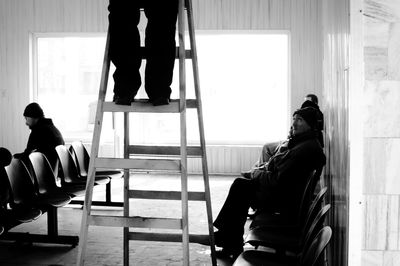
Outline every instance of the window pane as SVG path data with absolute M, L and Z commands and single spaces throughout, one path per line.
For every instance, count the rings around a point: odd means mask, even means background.
M 98 94 L 100 76 L 102 60 L 104 52 L 105 37 L 44 37 L 37 39 L 37 56 L 38 68 L 37 101 L 43 106 L 46 116 L 53 118 L 55 124 L 62 132 L 66 139 L 91 139 L 94 120 L 93 115 L 95 111 Z
M 287 134 L 288 126 L 288 35 L 283 33 L 278 34 L 266 32 L 198 31 L 196 35 L 198 53 L 201 89 L 206 140 L 208 144 L 261 144 L 267 141 L 281 139 Z M 63 37 L 50 35 L 37 38 L 38 72 L 37 101 L 43 106 L 47 117 L 51 117 L 67 139 L 90 140 L 92 136 L 93 125 L 97 99 L 105 44 L 105 36 L 87 36 Z M 131 114 L 131 125 L 136 128 L 131 131 L 131 142 L 140 143 L 179 143 L 179 116 L 168 114 Z M 188 142 L 198 142 L 197 113 L 188 109 Z M 187 98 L 194 98 L 194 92 L 191 60 L 187 60 Z M 110 116 L 103 123 L 102 137 L 113 142 L 113 134 Z M 178 60 L 176 63 L 171 98 L 179 98 L 179 81 Z M 107 100 L 111 100 L 113 83 L 110 75 L 107 96 Z M 147 98 L 143 88 L 141 88 L 137 98 Z M 142 73 L 145 66 L 145 60 L 142 65 Z

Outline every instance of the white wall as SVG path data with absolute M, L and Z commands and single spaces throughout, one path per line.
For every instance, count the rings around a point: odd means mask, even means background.
M 399 105 L 400 99 L 400 0 L 363 0 L 364 54 L 365 71 L 363 94 L 363 115 L 362 119 L 364 133 L 363 137 L 364 145 L 364 174 L 362 191 L 363 197 L 363 210 L 362 265 L 369 266 L 376 266 L 380 265 L 391 266 L 400 265 L 400 169 L 399 165 L 400 149 L 400 129 L 399 125 L 400 119 Z
M 349 36 L 349 0 L 324 0 L 322 5 L 323 25 L 323 48 L 324 46 L 323 74 L 324 80 L 323 93 L 325 101 L 321 104 L 324 108 L 326 142 L 326 147 L 327 163 L 325 167 L 324 185 L 329 189 L 326 198 L 327 203 L 331 204 L 331 209 L 328 215 L 327 223 L 333 228 L 333 233 L 328 252 L 329 265 L 347 265 L 348 251 L 348 222 L 349 170 L 350 166 L 349 155 L 350 146 L 349 133 Z
M 108 0 L 0 0 L 0 112 L 3 116 L 0 120 L 0 145 L 9 148 L 13 153 L 22 151 L 25 147 L 29 130 L 24 124 L 22 113 L 24 108 L 30 101 L 29 34 L 35 32 L 105 32 L 108 24 L 107 17 Z M 306 93 L 314 93 L 321 95 L 322 81 L 320 20 L 319 5 L 319 0 L 193 0 L 195 22 L 198 29 L 227 29 L 234 30 L 259 29 L 291 30 L 291 72 L 290 113 L 301 104 Z

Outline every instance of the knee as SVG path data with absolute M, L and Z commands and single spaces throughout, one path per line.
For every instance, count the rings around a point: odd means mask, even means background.
M 252 179 L 248 179 L 239 177 L 234 180 L 231 186 L 231 190 L 234 191 L 240 191 L 241 194 L 246 194 L 246 192 L 250 192 L 251 193 L 254 189 L 254 180 Z
M 246 179 L 239 177 L 237 178 L 233 181 L 232 186 L 239 186 L 243 185 L 249 181 L 249 179 Z

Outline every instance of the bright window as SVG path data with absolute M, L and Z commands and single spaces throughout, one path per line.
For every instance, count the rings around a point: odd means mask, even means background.
M 289 37 L 286 32 L 248 31 L 197 31 L 196 35 L 206 140 L 208 144 L 228 144 L 243 145 L 260 144 L 273 140 L 280 140 L 286 136 L 288 129 L 288 117 Z M 43 106 L 46 116 L 52 118 L 67 140 L 91 140 L 104 51 L 105 37 L 97 35 L 64 36 L 51 34 L 35 35 L 34 55 L 36 84 L 34 93 L 35 99 Z M 179 115 L 167 114 L 131 114 L 131 123 L 136 129 L 131 131 L 131 141 L 137 143 L 179 143 Z M 198 142 L 197 114 L 188 110 L 188 142 Z M 187 98 L 194 98 L 191 60 L 187 60 Z M 102 132 L 105 138 L 112 141 L 114 133 L 111 126 L 111 117 L 107 115 Z M 178 98 L 178 61 L 176 61 L 174 79 L 172 87 L 172 98 Z M 113 84 L 111 67 L 107 97 L 111 101 Z M 141 88 L 137 97 L 146 98 L 145 89 Z M 142 65 L 143 72 L 145 61 Z

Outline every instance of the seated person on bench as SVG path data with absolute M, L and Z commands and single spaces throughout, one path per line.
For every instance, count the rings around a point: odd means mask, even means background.
M 7 206 L 10 196 L 10 190 L 9 183 L 7 175 L 5 171 L 5 167 L 10 164 L 11 160 L 12 160 L 12 156 L 9 150 L 5 148 L 1 147 L 0 148 L 0 236 L 4 231 L 4 226 L 6 223 L 6 219 L 7 213 L 6 215 Z
M 35 102 L 28 104 L 23 113 L 27 125 L 31 131 L 25 151 L 22 153 L 13 156 L 20 158 L 26 162 L 30 153 L 34 151 L 40 152 L 44 154 L 48 160 L 56 176 L 58 172 L 58 157 L 55 148 L 56 146 L 65 144 L 63 137 L 59 130 L 56 128 L 51 119 L 44 117 L 44 113 L 42 109 L 39 104 Z
M 241 175 L 246 178 L 251 178 L 253 170 L 266 163 L 277 150 L 279 146 L 284 141 L 278 141 L 276 142 L 269 142 L 263 145 L 261 153 L 259 158 L 255 164 L 254 164 L 250 170 L 242 172 Z M 307 94 L 305 98 L 303 103 L 300 108 L 311 107 L 317 109 L 317 124 L 316 128 L 318 135 L 318 139 L 322 147 L 324 147 L 323 131 L 324 123 L 324 117 L 318 105 L 318 97 L 313 94 Z M 290 130 L 288 137 L 290 139 L 291 134 Z
M 243 250 L 243 241 L 244 227 L 247 217 L 249 207 L 276 212 L 285 213 L 294 213 L 299 206 L 296 204 L 300 199 L 310 173 L 314 170 L 325 166 L 326 158 L 317 137 L 317 133 L 315 129 L 317 125 L 317 111 L 313 108 L 307 107 L 296 111 L 293 113 L 292 134 L 290 138 L 279 146 L 277 152 L 270 158 L 268 162 L 254 171 L 252 179 L 241 178 L 236 178 L 230 188 L 227 198 L 216 219 L 213 224 L 218 230 L 215 234 L 215 245 L 224 248 L 217 253 L 219 256 L 236 258 Z

